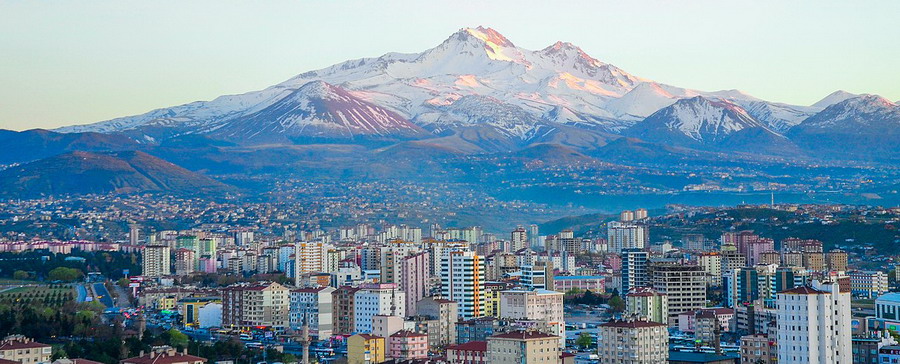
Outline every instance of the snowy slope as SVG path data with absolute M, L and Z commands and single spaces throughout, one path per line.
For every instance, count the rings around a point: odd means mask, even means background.
M 679 100 L 673 104 L 654 113 L 628 130 L 628 134 L 645 140 L 657 142 L 676 142 L 673 144 L 704 144 L 720 142 L 730 135 L 742 130 L 750 128 L 759 128 L 767 130 L 766 126 L 756 120 L 745 110 L 739 106 L 728 101 L 711 99 L 701 96 Z
M 712 99 L 727 100 L 741 106 L 772 130 L 784 130 L 812 114 L 806 108 L 763 101 L 735 90 L 704 92 L 660 84 L 632 75 L 617 67 L 595 59 L 572 43 L 558 42 L 537 51 L 520 48 L 492 28 L 477 27 L 461 29 L 435 47 L 420 53 L 389 53 L 380 57 L 351 60 L 318 70 L 306 72 L 266 89 L 238 95 L 223 96 L 207 102 L 197 102 L 92 124 L 60 128 L 62 132 L 95 131 L 107 133 L 124 132 L 138 139 L 152 140 L 176 134 L 207 133 L 223 129 L 228 124 L 251 119 L 266 125 L 274 121 L 285 122 L 289 118 L 262 111 L 268 109 L 311 81 L 323 81 L 339 87 L 358 99 L 397 113 L 401 117 L 437 131 L 463 124 L 462 120 L 478 120 L 506 135 L 518 138 L 530 132 L 522 128 L 535 127 L 532 119 L 610 132 L 621 132 L 658 110 L 682 99 L 702 95 Z M 478 100 L 495 100 L 529 116 L 524 124 L 493 120 L 481 117 L 469 118 L 459 109 L 465 105 L 480 107 L 483 103 L 466 102 L 449 107 L 467 96 L 479 96 Z M 443 129 L 434 123 L 448 123 Z M 276 129 L 286 133 L 293 128 Z M 470 114 L 484 114 L 477 109 Z
M 249 115 L 214 125 L 208 125 L 209 129 L 198 131 L 231 140 L 252 141 L 257 143 L 287 141 L 296 137 L 317 138 L 342 138 L 351 139 L 359 137 L 415 137 L 425 135 L 425 131 L 396 113 L 358 98 L 341 88 L 321 81 L 314 81 L 306 84 L 270 106 Z

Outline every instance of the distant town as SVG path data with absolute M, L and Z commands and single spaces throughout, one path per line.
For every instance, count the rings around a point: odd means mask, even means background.
M 501 232 L 477 226 L 445 226 L 418 215 L 425 211 L 405 213 L 408 223 L 362 222 L 323 227 L 322 221 L 378 220 L 379 209 L 392 210 L 409 205 L 328 203 L 305 209 L 145 196 L 6 200 L 0 220 L 0 332 L 7 335 L 0 346 L 1 358 L 24 363 L 330 363 L 885 363 L 900 358 L 897 271 L 899 209 L 873 206 L 774 204 L 714 208 L 671 205 L 661 210 L 634 209 L 611 215 L 585 215 L 562 222 L 514 225 Z

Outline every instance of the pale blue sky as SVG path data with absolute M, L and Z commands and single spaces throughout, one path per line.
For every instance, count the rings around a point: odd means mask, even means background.
M 900 97 L 900 1 L 543 1 L 263 1 L 0 1 L 0 129 L 48 128 L 99 121 L 217 96 L 261 89 L 303 72 L 353 58 L 377 56 L 387 52 L 418 52 L 436 45 L 460 28 L 481 25 L 493 27 L 519 46 L 538 50 L 558 40 L 570 41 L 598 59 L 616 65 L 633 74 L 677 86 L 707 90 L 737 88 L 763 99 L 808 105 L 840 88 L 855 93 L 876 93 L 895 101 Z

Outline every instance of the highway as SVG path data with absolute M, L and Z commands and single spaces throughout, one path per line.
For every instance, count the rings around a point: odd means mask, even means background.
M 101 303 L 103 303 L 106 307 L 110 308 L 111 307 L 115 307 L 115 304 L 110 294 L 104 284 L 105 283 L 94 283 L 92 287 L 96 296 L 97 296 Z

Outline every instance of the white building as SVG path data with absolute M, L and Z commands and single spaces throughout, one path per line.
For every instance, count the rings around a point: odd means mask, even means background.
M 142 275 L 146 277 L 157 277 L 169 275 L 171 274 L 171 264 L 170 247 L 166 245 L 149 245 L 144 247 L 142 259 Z
M 654 364 L 667 362 L 669 350 L 669 336 L 666 324 L 643 320 L 623 321 L 615 320 L 599 325 L 601 340 L 598 340 L 598 348 L 599 364 Z
M 632 248 L 643 249 L 647 246 L 648 232 L 647 226 L 642 223 L 630 221 L 623 222 L 621 221 L 615 221 L 608 224 L 608 242 L 610 251 L 614 253 L 621 253 L 623 249 Z
M 354 313 L 355 331 L 358 333 L 371 333 L 373 329 L 373 316 L 380 315 L 385 315 L 405 317 L 405 293 L 399 290 L 396 284 L 363 284 L 354 296 Z
M 852 363 L 851 314 L 851 296 L 849 291 L 841 291 L 840 286 L 837 282 L 824 282 L 814 281 L 812 287 L 806 286 L 795 288 L 777 293 L 777 325 L 778 363 L 809 363 L 813 364 L 840 363 Z
M 484 305 L 485 261 L 476 253 L 469 251 L 448 251 L 441 259 L 441 290 L 442 298 L 454 301 L 459 304 L 459 316 L 466 320 L 479 317 L 484 315 Z
M 564 347 L 565 329 L 563 298 L 564 294 L 559 292 L 547 290 L 540 289 L 536 290 L 508 290 L 500 292 L 500 318 L 533 320 L 542 321 L 547 323 L 551 330 L 552 335 L 559 336 L 560 340 L 560 345 Z
M 851 289 L 853 296 L 869 299 L 874 299 L 888 292 L 889 290 L 888 281 L 888 277 L 886 273 L 879 271 L 855 271 L 849 273 L 851 285 Z
M 296 286 L 301 286 L 300 279 L 304 274 L 322 272 L 324 267 L 328 245 L 321 242 L 304 242 L 295 244 L 295 265 L 296 269 L 294 270 Z
M 333 307 L 332 294 L 336 289 L 332 287 L 318 287 L 316 288 L 302 288 L 292 290 L 290 294 L 290 327 L 295 330 L 301 330 L 304 323 L 308 323 L 310 335 L 315 337 L 319 340 L 324 340 L 330 338 L 333 332 Z

